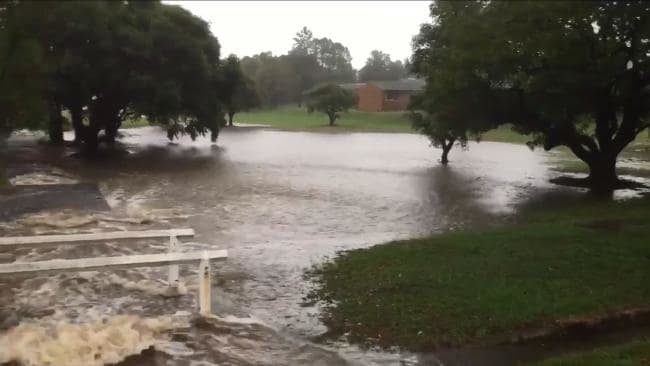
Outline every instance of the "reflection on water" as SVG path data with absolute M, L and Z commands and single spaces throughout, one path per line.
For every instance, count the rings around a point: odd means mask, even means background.
M 341 250 L 363 247 L 399 238 L 413 237 L 474 225 L 490 225 L 513 213 L 528 199 L 550 193 L 576 196 L 576 190 L 549 185 L 548 154 L 517 145 L 484 142 L 464 151 L 454 150 L 450 167 L 440 166 L 425 137 L 408 134 L 318 134 L 245 129 L 223 131 L 218 147 L 206 140 L 170 142 L 155 128 L 127 130 L 122 141 L 130 153 L 88 161 L 66 156 L 67 152 L 44 146 L 36 147 L 28 138 L 16 139 L 9 145 L 14 169 L 20 169 L 21 161 L 57 169 L 58 175 L 73 182 L 96 182 L 111 209 L 104 212 L 69 211 L 43 212 L 2 224 L 0 234 L 23 234 L 157 228 L 191 226 L 197 231 L 196 243 L 182 246 L 187 249 L 229 248 L 230 258 L 217 266 L 213 310 L 223 318 L 171 330 L 161 329 L 141 345 L 155 344 L 158 356 L 144 354 L 136 363 L 169 362 L 180 365 L 319 364 L 418 364 L 418 357 L 408 354 L 362 351 L 344 342 L 322 346 L 307 341 L 325 331 L 319 320 L 319 305 L 305 306 L 302 301 L 311 284 L 303 278 L 304 270 Z M 189 294 L 171 298 L 164 296 L 164 269 L 144 268 L 106 273 L 67 273 L 48 278 L 0 279 L 0 298 L 7 330 L 21 322 L 46 329 L 62 322 L 112 324 L 123 314 L 139 314 L 143 319 L 159 317 L 194 308 L 194 268 L 184 268 Z M 155 252 L 166 249 L 164 243 L 142 241 L 136 246 L 109 242 L 93 246 L 19 250 L 9 253 L 18 260 L 27 260 Z M 22 175 L 35 181 L 42 176 Z

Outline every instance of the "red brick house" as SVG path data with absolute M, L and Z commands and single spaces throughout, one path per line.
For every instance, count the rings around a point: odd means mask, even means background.
M 392 81 L 372 81 L 364 83 L 347 84 L 341 86 L 350 89 L 355 90 L 358 96 L 358 104 L 357 109 L 361 111 L 371 112 L 394 111 L 406 110 L 410 101 L 412 95 L 422 90 L 425 84 L 424 80 L 420 79 L 408 78 L 410 79 L 404 79 Z

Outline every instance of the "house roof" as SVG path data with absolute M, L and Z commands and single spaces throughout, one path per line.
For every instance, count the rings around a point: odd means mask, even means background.
M 340 87 L 344 89 L 351 90 L 355 90 L 364 85 L 366 84 L 364 83 L 345 83 L 343 84 L 339 84 Z
M 391 81 L 371 81 L 367 84 L 372 84 L 383 90 L 408 91 L 418 91 L 424 89 L 425 83 L 424 79 L 409 78 L 405 79 Z

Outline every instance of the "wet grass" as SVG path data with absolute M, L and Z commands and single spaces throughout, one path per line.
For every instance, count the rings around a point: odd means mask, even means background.
M 581 353 L 547 360 L 534 366 L 613 366 L 611 365 L 619 366 L 650 365 L 650 340 L 646 339 L 619 346 L 598 349 L 590 352 Z
M 149 122 L 146 118 L 142 117 L 137 117 L 139 118 L 131 118 L 124 121 L 122 125 L 122 128 L 133 128 L 150 126 Z
M 405 112 L 379 112 L 375 113 L 352 110 L 342 113 L 335 126 L 329 126 L 328 117 L 323 113 L 308 113 L 305 108 L 300 108 L 292 106 L 288 106 L 275 109 L 244 112 L 235 115 L 235 123 L 256 124 L 268 125 L 273 128 L 284 130 L 299 131 L 340 132 L 391 132 L 414 133 L 409 119 Z
M 650 178 L 650 142 L 650 138 L 647 133 L 642 133 L 637 136 L 636 140 L 632 143 L 619 155 L 617 167 L 617 173 L 620 175 L 625 175 L 646 178 Z M 561 147 L 556 150 L 560 153 L 550 160 L 551 168 L 556 171 L 566 173 L 576 173 L 589 174 L 589 167 L 582 161 L 576 158 L 567 148 Z
M 513 131 L 511 126 L 507 125 L 504 125 L 489 131 L 485 133 L 481 136 L 481 140 L 484 141 L 500 142 L 511 143 L 524 144 L 531 141 L 532 137 L 528 135 L 523 135 Z
M 488 230 L 457 232 L 420 239 L 393 242 L 366 249 L 346 252 L 313 270 L 312 274 L 320 288 L 311 295 L 328 303 L 324 318 L 333 338 L 345 334 L 351 341 L 367 345 L 396 346 L 415 351 L 428 351 L 439 347 L 494 342 L 508 340 L 525 330 L 552 327 L 560 320 L 578 317 L 599 317 L 618 310 L 650 305 L 650 220 L 650 198 L 620 203 L 595 202 L 557 209 L 538 209 L 526 214 L 522 224 Z

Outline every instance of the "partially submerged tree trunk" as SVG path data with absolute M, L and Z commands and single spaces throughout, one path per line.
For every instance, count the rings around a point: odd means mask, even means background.
M 616 157 L 604 156 L 599 156 L 588 163 L 590 171 L 588 179 L 591 189 L 595 192 L 601 192 L 605 193 L 610 192 L 618 186 L 620 182 L 616 172 Z
M 234 111 L 228 111 L 228 126 L 232 127 L 233 125 L 233 120 L 235 113 Z
M 328 111 L 327 113 L 329 120 L 329 126 L 334 126 L 335 124 L 335 122 L 338 117 L 337 113 L 333 111 Z
M 57 102 L 51 102 L 49 106 L 49 122 L 48 131 L 49 139 L 52 144 L 60 145 L 64 143 L 63 132 L 63 119 L 61 115 L 61 105 Z
M 91 123 L 91 126 L 84 126 L 83 148 L 82 151 L 85 155 L 91 156 L 96 154 L 99 143 L 99 129 Z
M 441 163 L 441 164 L 445 165 L 449 164 L 448 155 L 454 144 L 456 139 L 451 139 L 447 142 L 448 141 L 443 141 L 441 145 L 442 150 Z
M 75 134 L 73 144 L 76 145 L 80 145 L 83 140 L 84 129 L 83 120 L 83 112 L 82 107 L 79 105 L 77 106 L 70 107 L 71 119 L 72 126 Z
M 118 132 L 118 131 L 121 126 L 122 121 L 119 118 L 115 117 L 111 122 L 107 124 L 104 130 L 105 132 L 104 139 L 102 139 L 106 142 L 110 144 L 114 144 L 116 140 Z
M 217 141 L 219 134 L 219 129 L 217 128 L 213 128 L 215 129 L 211 129 L 211 142 L 213 142 L 213 143 Z
M 605 101 L 596 117 L 596 128 L 594 136 L 576 130 L 574 126 L 566 123 L 564 128 L 555 130 L 548 134 L 543 147 L 548 150 L 556 146 L 565 145 L 580 159 L 588 165 L 590 171 L 587 180 L 590 189 L 596 193 L 610 193 L 621 185 L 616 172 L 616 164 L 618 156 L 635 138 L 643 130 L 648 127 L 639 121 L 640 99 L 630 101 L 625 105 L 621 118 Z

